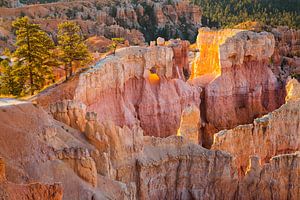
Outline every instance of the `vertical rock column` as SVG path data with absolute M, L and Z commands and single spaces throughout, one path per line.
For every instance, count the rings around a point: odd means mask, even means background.
M 0 182 L 7 180 L 6 179 L 5 170 L 5 166 L 4 159 L 0 157 Z
M 184 110 L 183 110 L 181 118 L 180 127 L 178 130 L 177 134 L 178 136 L 182 136 L 188 138 L 188 139 L 196 144 L 200 143 L 201 144 L 202 143 L 201 138 L 201 137 L 199 134 L 200 116 L 200 112 L 198 108 L 194 105 L 186 107 Z

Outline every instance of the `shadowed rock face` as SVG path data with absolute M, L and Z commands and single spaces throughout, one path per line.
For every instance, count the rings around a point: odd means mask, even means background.
M 194 60 L 192 72 L 191 82 L 202 85 L 205 88 L 202 103 L 205 104 L 202 108 L 202 119 L 205 123 L 203 129 L 204 146 L 208 147 L 212 144 L 213 134 L 220 130 L 234 127 L 240 124 L 250 123 L 254 118 L 267 113 L 279 107 L 283 102 L 283 91 L 275 76 L 268 66 L 270 57 L 273 54 L 275 42 L 272 34 L 264 32 L 260 33 L 238 30 L 229 30 L 214 31 L 207 29 L 200 29 L 197 42 L 200 52 L 199 56 Z
M 300 57 L 299 59 L 300 53 L 300 30 L 290 29 L 287 27 L 276 27 L 278 28 L 273 28 L 271 32 L 274 36 L 275 37 L 276 47 L 272 56 L 272 70 L 278 79 L 282 81 L 282 82 L 286 82 L 287 78 L 292 74 L 299 74 L 300 72 Z
M 251 155 L 258 155 L 261 159 L 262 164 L 268 162 L 271 157 L 281 154 L 294 152 L 300 150 L 300 106 L 299 108 L 300 101 L 298 88 L 300 84 L 297 80 L 293 79 L 287 84 L 287 92 L 289 95 L 288 102 L 276 110 L 260 118 L 255 119 L 253 124 L 243 125 L 237 127 L 231 130 L 224 130 L 215 135 L 214 142 L 212 148 L 227 151 L 237 158 L 235 160 L 237 168 L 239 168 L 240 174 L 244 174 L 246 172 L 247 160 Z
M 299 198 L 299 177 L 300 157 L 299 153 L 277 156 L 272 158 L 269 164 L 261 165 L 258 157 L 251 158 L 247 172 L 244 177 L 238 179 L 236 167 L 232 157 L 224 152 L 216 151 L 206 150 L 196 145 L 180 145 L 176 147 L 169 144 L 165 141 L 160 143 L 156 142 L 154 147 L 145 147 L 145 154 L 147 154 L 147 148 L 150 148 L 149 156 L 138 160 L 139 184 L 138 193 L 141 199 L 246 199 L 280 199 L 288 197 L 295 200 Z

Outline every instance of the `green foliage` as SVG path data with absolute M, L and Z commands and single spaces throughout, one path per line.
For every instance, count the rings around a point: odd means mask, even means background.
M 51 59 L 51 52 L 50 50 L 54 48 L 53 40 L 42 30 L 38 24 L 30 23 L 28 17 L 22 17 L 17 19 L 12 23 L 13 27 L 16 31 L 17 39 L 16 44 L 17 48 L 13 55 L 17 59 L 16 63 L 14 67 L 14 75 L 16 81 L 24 82 L 24 86 L 18 95 L 27 94 L 27 93 L 34 94 L 34 92 L 41 89 L 46 85 L 48 81 L 53 80 L 52 69 L 47 62 Z
M 87 47 L 84 43 L 82 35 L 80 33 L 80 27 L 73 22 L 71 22 L 67 21 L 67 22 L 60 23 L 58 26 L 58 47 L 60 52 L 59 57 L 59 58 L 64 65 L 64 69 L 66 73 L 66 79 L 73 74 L 72 65 L 74 61 L 86 62 L 90 61 L 91 57 Z
M 218 28 L 231 27 L 245 21 L 255 21 L 264 23 L 264 24 L 273 26 L 284 25 L 295 28 L 300 28 L 300 0 L 191 0 L 192 3 L 200 5 L 203 11 L 202 24 L 205 26 L 216 27 Z
M 293 73 L 292 75 L 291 73 L 291 78 L 296 78 L 294 79 L 300 80 L 300 74 Z
M 19 88 L 18 85 L 18 84 L 15 79 L 15 77 L 13 71 L 13 67 L 8 60 L 4 60 L 0 62 L 0 70 L 1 74 L 0 79 L 0 94 L 11 95 L 15 95 L 19 92 L 17 88 Z
M 123 38 L 112 38 L 111 41 L 112 39 L 112 43 L 113 44 L 109 45 L 109 49 L 112 50 L 114 55 L 115 55 L 116 50 L 119 44 L 123 44 L 125 41 L 125 39 Z

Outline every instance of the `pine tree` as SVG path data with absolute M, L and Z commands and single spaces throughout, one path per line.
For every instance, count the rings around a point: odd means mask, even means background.
M 25 94 L 29 92 L 32 96 L 35 91 L 43 88 L 49 80 L 53 79 L 52 68 L 48 65 L 48 61 L 51 57 L 51 51 L 54 47 L 54 44 L 51 38 L 42 30 L 38 24 L 29 23 L 29 17 L 22 17 L 14 21 L 12 25 L 16 30 L 17 39 L 16 44 L 17 48 L 14 55 L 17 59 L 17 63 L 15 69 L 16 80 L 25 80 L 24 90 L 21 92 Z
M 4 60 L 0 62 L 0 93 L 2 94 L 9 95 L 14 94 L 15 84 L 15 82 L 13 74 L 13 69 L 8 60 Z
M 61 23 L 58 25 L 58 47 L 61 53 L 60 54 L 60 59 L 64 64 L 64 68 L 67 80 L 69 76 L 72 76 L 73 72 L 72 65 L 74 61 L 87 62 L 91 59 L 90 54 L 87 47 L 84 43 L 82 35 L 80 33 L 80 27 L 73 22 L 67 22 L 69 21 Z
M 109 49 L 112 50 L 114 55 L 115 55 L 116 50 L 119 44 L 123 44 L 125 41 L 125 39 L 123 38 L 112 38 L 111 41 L 112 39 L 112 43 L 113 44 L 109 45 Z

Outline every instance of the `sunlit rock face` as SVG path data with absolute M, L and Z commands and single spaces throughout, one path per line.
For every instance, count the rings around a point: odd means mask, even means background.
M 136 124 L 140 124 L 146 135 L 159 136 L 164 137 L 176 134 L 179 127 L 181 112 L 188 105 L 194 105 L 199 106 L 200 102 L 200 88 L 196 86 L 192 86 L 176 76 L 174 78 L 175 71 L 183 69 L 176 60 L 182 58 L 174 56 L 174 51 L 172 47 L 160 46 L 155 46 L 151 47 L 133 47 L 122 49 L 113 56 L 108 57 L 101 61 L 89 71 L 80 75 L 78 85 L 75 92 L 74 99 L 82 102 L 87 105 L 87 110 L 98 113 L 98 121 L 103 122 L 109 120 L 120 126 L 126 125 L 130 127 Z
M 241 31 L 233 29 L 226 29 L 219 31 L 214 31 L 207 28 L 202 28 L 199 32 L 197 38 L 197 45 L 199 49 L 199 54 L 195 59 L 192 64 L 191 79 L 195 79 L 197 78 L 204 81 L 205 84 L 208 80 L 210 82 L 221 74 L 220 51 L 220 46 L 225 42 L 227 38 L 231 37 Z
M 300 99 L 300 83 L 295 79 L 289 79 L 286 85 L 286 89 L 287 93 L 286 98 L 285 97 L 286 102 L 292 101 L 296 101 Z
M 205 103 L 202 107 L 202 119 L 205 124 L 203 130 L 204 146 L 209 147 L 213 139 L 213 134 L 219 130 L 232 128 L 240 124 L 250 123 L 253 119 L 277 108 L 282 104 L 284 100 L 280 86 L 276 78 L 268 66 L 272 54 L 273 54 L 275 42 L 272 34 L 264 32 L 256 33 L 250 31 L 232 30 L 213 31 L 206 29 L 199 29 L 199 35 L 197 41 L 200 55 L 195 60 L 193 66 L 191 79 L 190 81 L 201 85 L 206 88 L 202 98 Z

